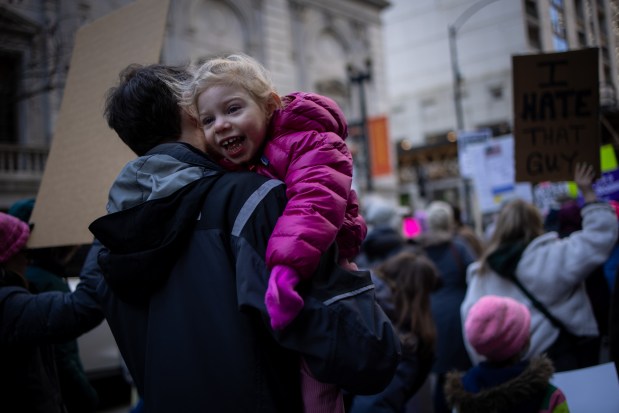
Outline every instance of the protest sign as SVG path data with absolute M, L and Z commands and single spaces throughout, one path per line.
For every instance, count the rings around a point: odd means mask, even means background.
M 615 413 L 619 412 L 619 381 L 614 363 L 610 362 L 586 368 L 555 373 L 550 382 L 561 389 L 566 398 L 570 413 Z
M 587 49 L 558 53 L 516 56 L 512 57 L 514 106 L 514 124 L 516 180 L 520 182 L 565 181 L 572 179 L 576 162 L 588 162 L 596 168 L 599 177 L 600 167 L 599 119 L 598 48 Z
M 94 240 L 87 226 L 95 219 L 106 213 L 105 207 L 110 186 L 124 164 L 135 156 L 107 125 L 103 116 L 103 107 L 106 91 L 117 83 L 119 72 L 130 63 L 150 64 L 159 62 L 169 4 L 169 0 L 141 0 L 116 11 L 83 27 L 77 32 L 68 77 L 49 155 L 31 219 L 34 228 L 28 243 L 29 248 L 87 244 Z

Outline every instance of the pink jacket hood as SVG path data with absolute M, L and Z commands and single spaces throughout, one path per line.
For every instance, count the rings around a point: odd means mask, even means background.
M 330 132 L 335 134 L 344 140 L 348 135 L 348 130 L 345 116 L 335 101 L 325 96 L 310 93 L 296 92 L 282 98 L 283 109 L 276 111 L 271 121 L 271 137 L 275 139 L 289 133 L 314 131 L 320 133 Z

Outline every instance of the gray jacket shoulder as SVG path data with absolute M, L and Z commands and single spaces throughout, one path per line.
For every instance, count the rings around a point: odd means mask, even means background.
M 202 166 L 181 162 L 172 156 L 165 154 L 154 154 L 140 157 L 128 163 L 119 174 L 110 189 L 107 207 L 108 214 L 127 209 L 147 201 L 164 197 L 170 195 L 190 183 L 198 179 L 216 173 Z

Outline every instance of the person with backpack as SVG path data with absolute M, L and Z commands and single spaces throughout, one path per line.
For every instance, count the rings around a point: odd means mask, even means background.
M 582 230 L 572 232 L 569 236 L 562 238 L 555 232 L 544 232 L 542 215 L 535 206 L 522 200 L 512 200 L 502 207 L 496 223 L 496 227 L 488 246 L 482 258 L 468 267 L 466 295 L 461 307 L 461 319 L 465 320 L 472 306 L 484 295 L 508 296 L 526 305 L 531 313 L 531 338 L 526 357 L 547 353 L 558 372 L 591 366 L 596 363 L 599 350 L 598 341 L 599 331 L 585 285 L 585 280 L 594 269 L 606 260 L 617 239 L 617 219 L 613 208 L 607 203 L 598 200 L 592 186 L 595 175 L 593 166 L 585 164 L 577 164 L 574 173 L 574 179 L 583 196 L 585 204 L 582 208 Z M 473 362 L 477 365 L 483 358 L 469 345 L 467 349 Z
M 160 65 L 136 66 L 123 70 L 119 84 L 108 91 L 105 114 L 109 125 L 138 156 L 124 167 L 110 189 L 107 214 L 94 221 L 89 228 L 96 238 L 96 245 L 87 256 L 85 272 L 102 273 L 104 280 L 98 290 L 106 317 L 143 403 L 144 411 L 151 413 L 176 411 L 191 412 L 215 411 L 276 413 L 301 411 L 303 405 L 299 368 L 303 352 L 314 351 L 307 364 L 322 360 L 327 349 L 304 339 L 306 334 L 313 338 L 324 329 L 308 328 L 309 321 L 341 323 L 329 310 L 330 306 L 304 295 L 307 304 L 292 323 L 283 330 L 273 330 L 264 299 L 269 279 L 269 270 L 265 262 L 268 240 L 287 202 L 284 184 L 252 172 L 227 172 L 207 155 L 204 136 L 195 119 L 179 105 L 179 96 L 169 86 L 191 76 L 186 69 Z M 383 351 L 379 357 L 393 357 L 382 370 L 362 358 L 354 360 L 364 372 L 376 372 L 379 384 L 389 379 L 397 363 L 397 354 Z M 335 253 L 321 258 L 317 274 L 326 275 L 335 267 Z M 323 321 L 307 315 L 312 307 L 325 316 Z M 361 351 L 365 341 L 359 339 L 354 345 Z M 395 343 L 390 343 L 388 349 L 397 349 Z M 381 324 L 387 334 L 390 326 Z M 366 378 L 367 386 L 376 386 Z M 345 301 L 340 298 L 332 306 Z M 327 373 L 339 371 L 327 368 Z
M 420 389 L 428 377 L 435 359 L 436 329 L 431 313 L 430 294 L 440 287 L 440 276 L 433 262 L 422 253 L 410 250 L 398 253 L 378 265 L 374 270 L 376 285 L 384 284 L 388 292 L 381 303 L 398 329 L 403 347 L 403 357 L 399 364 L 394 377 L 384 391 L 371 395 L 353 395 L 350 399 L 346 411 L 350 413 L 401 413 L 409 401 Z

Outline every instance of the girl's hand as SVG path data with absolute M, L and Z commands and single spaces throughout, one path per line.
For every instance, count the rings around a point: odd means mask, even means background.
M 356 263 L 348 260 L 349 259 L 344 258 L 340 258 L 339 263 L 338 263 L 342 268 L 353 271 L 358 271 L 359 269 Z
M 281 330 L 294 320 L 303 307 L 304 303 L 303 299 L 295 289 L 300 280 L 299 276 L 293 268 L 283 265 L 275 265 L 271 272 L 265 297 L 265 301 L 266 307 L 271 319 L 271 325 L 274 330 Z

